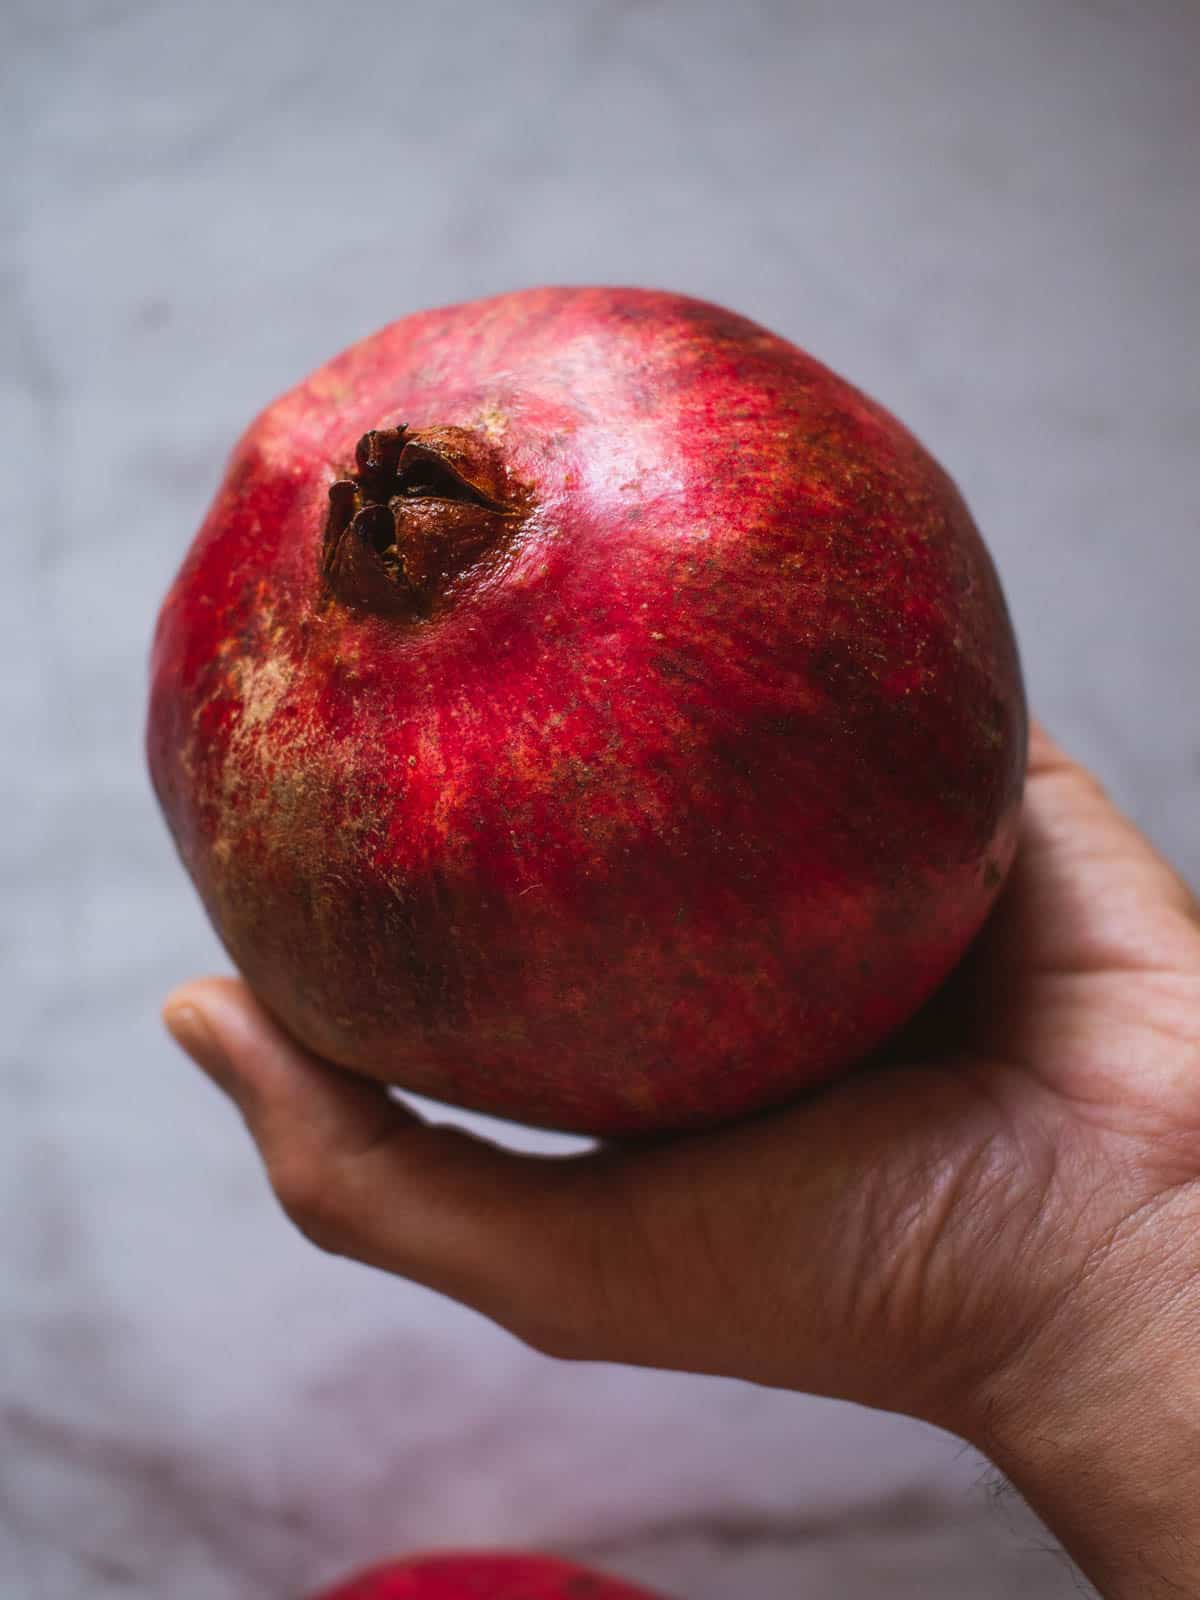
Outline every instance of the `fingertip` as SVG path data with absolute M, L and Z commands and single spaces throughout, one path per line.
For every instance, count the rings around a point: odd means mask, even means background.
M 241 1009 L 256 1003 L 241 978 L 214 974 L 190 979 L 172 989 L 165 998 L 162 1009 L 165 1021 L 168 1013 L 182 1006 L 189 1006 L 201 1009 L 207 1014 L 216 1008 L 237 1007 Z
M 261 1007 L 243 980 L 233 977 L 212 976 L 190 980 L 171 991 L 162 1006 L 162 1019 L 171 1035 L 192 1060 L 247 1111 L 247 1098 L 267 1064 L 278 1066 L 278 1058 L 294 1055 L 295 1049 Z
M 178 1045 L 221 1089 L 232 1095 L 235 1087 L 229 1053 L 213 1023 L 202 983 L 191 983 L 170 992 L 162 1007 L 161 1018 L 167 1030 Z

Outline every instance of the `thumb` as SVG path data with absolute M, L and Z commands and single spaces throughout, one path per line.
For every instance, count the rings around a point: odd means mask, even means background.
M 576 1196 L 575 1161 L 517 1154 L 453 1126 L 428 1124 L 381 1085 L 326 1063 L 294 1042 L 238 980 L 210 978 L 188 983 L 172 993 L 163 1006 L 163 1020 L 178 1044 L 238 1106 L 260 1153 L 271 1185 L 286 1214 L 316 1246 L 420 1282 L 479 1310 L 541 1348 L 555 1342 L 555 1331 L 543 1311 L 566 1244 L 586 1210 Z M 592 1220 L 603 1226 L 603 1207 Z

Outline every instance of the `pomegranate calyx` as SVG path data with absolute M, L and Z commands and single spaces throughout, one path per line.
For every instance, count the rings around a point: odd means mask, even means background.
M 459 576 L 504 542 L 521 513 L 498 454 L 487 439 L 473 430 L 451 426 L 413 429 L 402 425 L 365 432 L 356 445 L 354 471 L 330 484 L 322 557 L 322 575 L 329 591 L 345 604 L 381 613 L 428 617 Z

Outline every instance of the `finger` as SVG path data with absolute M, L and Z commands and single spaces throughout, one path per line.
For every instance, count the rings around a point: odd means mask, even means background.
M 1031 723 L 1028 811 L 1033 813 L 1034 831 L 1044 841 L 1074 832 L 1083 850 L 1124 859 L 1130 869 L 1139 872 L 1169 903 L 1193 916 L 1200 915 L 1200 900 L 1181 872 L 1114 802 L 1101 778 L 1062 747 L 1040 722 Z

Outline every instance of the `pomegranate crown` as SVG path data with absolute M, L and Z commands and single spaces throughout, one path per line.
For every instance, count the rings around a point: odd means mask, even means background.
M 510 481 L 498 451 L 482 433 L 453 425 L 414 429 L 402 424 L 366 432 L 357 442 L 354 471 L 330 484 L 320 571 L 329 593 L 345 604 L 376 612 L 420 617 L 430 615 L 463 574 L 508 542 L 522 515 L 522 495 Z

